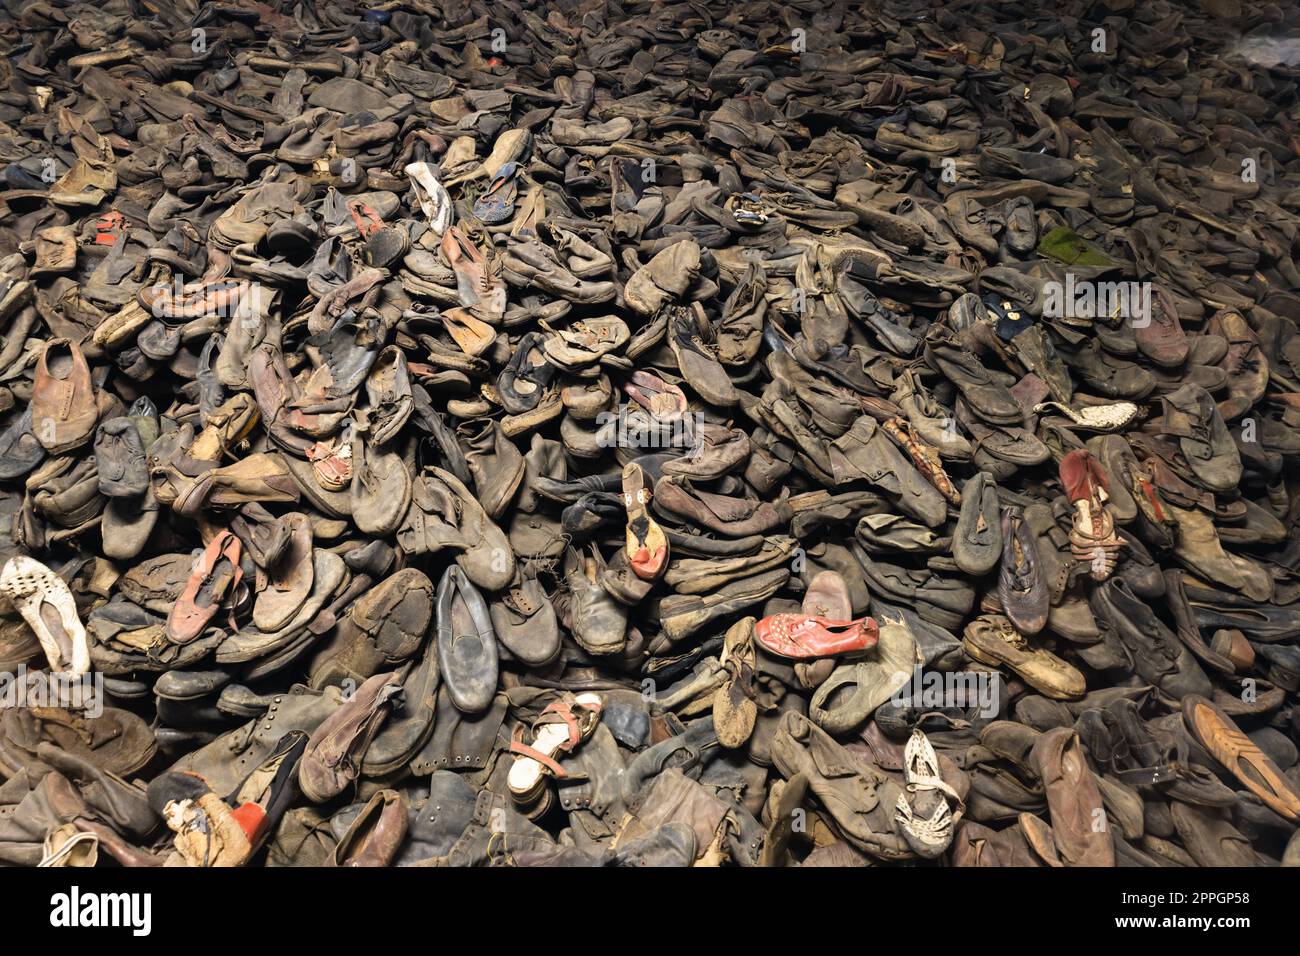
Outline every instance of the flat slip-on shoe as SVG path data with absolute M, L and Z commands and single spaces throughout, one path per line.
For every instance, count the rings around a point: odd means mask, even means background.
M 340 793 L 357 778 L 368 746 L 390 711 L 401 688 L 399 672 L 372 676 L 358 688 L 353 695 L 311 732 L 309 741 L 298 767 L 298 780 L 304 796 L 316 803 L 324 803 Z
M 225 637 L 216 649 L 214 660 L 220 664 L 239 664 L 270 659 L 305 636 L 313 640 L 317 637 L 308 628 L 328 602 L 332 600 L 349 581 L 349 572 L 343 560 L 333 552 L 317 548 L 312 551 L 312 584 L 310 593 L 285 624 L 276 631 L 264 632 L 253 626 L 246 626 Z M 252 681 L 252 677 L 246 675 L 245 679 Z
M 459 567 L 454 566 L 447 569 L 439 583 L 436 601 L 437 629 L 436 635 L 438 659 L 442 680 L 456 707 L 468 714 L 480 713 L 490 707 L 497 684 L 498 658 L 496 638 L 486 602 Z
M 963 486 L 961 508 L 952 541 L 953 558 L 958 567 L 968 574 L 981 575 L 991 571 L 1000 558 L 1002 549 L 1001 524 L 996 484 L 983 472 L 978 472 Z
M 330 867 L 388 867 L 400 850 L 408 832 L 410 812 L 406 801 L 396 790 L 385 789 L 375 792 L 366 805 L 344 832 L 324 865 Z
M 1042 734 L 1032 747 L 1030 759 L 1043 784 L 1047 800 L 1055 849 L 1066 866 L 1113 866 L 1115 862 L 1113 839 L 1109 828 L 1099 830 L 1094 823 L 1105 813 L 1100 791 L 1081 748 L 1078 735 L 1070 728 L 1055 728 Z
M 312 542 L 311 523 L 304 514 L 290 513 L 282 519 L 289 529 L 289 543 L 268 576 L 266 588 L 258 594 L 253 611 L 253 624 L 265 633 L 277 630 L 287 622 L 306 599 L 311 590 L 313 581 Z
M 881 706 L 910 681 L 920 661 L 916 641 L 908 625 L 901 619 L 881 618 L 875 654 L 862 662 L 841 664 L 816 690 L 809 705 L 809 716 L 820 727 L 832 734 L 841 734 L 861 725 Z
M 1050 595 L 1042 575 L 1036 543 L 1023 519 L 1020 508 L 1004 508 L 1002 518 L 1002 532 L 1003 548 L 998 586 L 998 595 L 1005 613 L 1020 633 L 1029 636 L 1036 634 L 1046 625 L 1050 607 Z

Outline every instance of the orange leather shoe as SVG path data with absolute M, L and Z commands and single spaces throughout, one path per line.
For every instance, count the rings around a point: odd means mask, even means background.
M 1205 749 L 1268 807 L 1291 822 L 1300 822 L 1300 793 L 1273 760 L 1245 735 L 1224 711 L 1207 699 L 1198 695 L 1189 695 L 1182 700 L 1183 719 L 1189 731 Z

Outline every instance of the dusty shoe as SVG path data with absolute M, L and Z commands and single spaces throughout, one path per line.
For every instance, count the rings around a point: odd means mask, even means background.
M 1007 666 L 1034 688 L 1047 697 L 1064 700 L 1081 698 L 1085 692 L 1086 687 L 1083 675 L 1076 669 L 1047 650 L 1040 648 L 1031 648 L 1026 638 L 1018 632 L 1009 620 L 1001 615 L 983 615 L 966 626 L 964 642 L 965 651 L 972 659 L 993 667 Z
M 167 637 L 174 644 L 187 644 L 197 639 L 219 611 L 223 603 L 232 597 L 242 577 L 240 563 L 241 545 L 238 538 L 228 530 L 214 536 L 202 554 L 195 562 L 195 567 L 179 598 L 173 606 L 167 622 Z
M 417 197 L 417 202 L 424 213 L 430 229 L 438 236 L 442 236 L 452 224 L 454 213 L 452 201 L 445 187 L 438 182 L 428 164 L 424 163 L 407 164 L 403 171 L 409 178 Z
M 841 664 L 817 689 L 808 705 L 808 714 L 816 724 L 831 733 L 840 734 L 861 726 L 882 705 L 911 680 L 919 661 L 917 640 L 905 620 L 901 616 L 895 619 L 881 617 L 875 653 L 857 662 Z
M 371 441 L 355 440 L 352 446 L 352 479 L 350 487 L 350 514 L 358 529 L 368 534 L 385 535 L 395 531 L 407 513 L 412 498 L 412 480 L 400 454 L 378 446 Z
M 662 307 L 683 296 L 700 272 L 700 245 L 686 238 L 656 254 L 650 261 L 635 272 L 624 289 L 624 299 L 635 310 L 645 316 L 653 315 Z
M 725 370 L 718 360 L 712 327 L 700 308 L 690 309 L 670 306 L 667 335 L 669 344 L 682 375 L 701 398 L 713 405 L 725 407 L 737 404 L 739 396 Z
M 312 733 L 299 767 L 298 777 L 303 794 L 314 802 L 321 804 L 339 794 L 357 778 L 363 758 L 371 740 L 388 715 L 401 686 L 398 673 L 377 674 L 360 685 L 353 696 L 320 724 Z
M 312 532 L 309 518 L 299 513 L 290 513 L 282 519 L 288 530 L 289 541 L 268 575 L 267 586 L 257 597 L 253 611 L 253 622 L 263 632 L 273 632 L 285 625 L 304 602 L 311 591 L 313 582 L 312 543 Z
M 998 595 L 1005 613 L 1020 633 L 1029 636 L 1036 634 L 1045 627 L 1050 607 L 1050 594 L 1042 576 L 1036 544 L 1018 508 L 1007 508 L 1003 510 L 1002 523 L 1003 552 L 998 587 Z
M 997 564 L 1002 552 L 1001 524 L 996 486 L 985 472 L 977 472 L 966 484 L 962 491 L 961 507 L 952 544 L 953 559 L 959 568 L 969 574 L 980 575 L 987 573 Z
M 756 660 L 753 644 L 755 620 L 748 616 L 731 626 L 724 638 L 724 645 L 718 661 L 728 674 L 728 680 L 714 695 L 712 709 L 714 726 L 721 746 L 736 749 L 745 745 L 753 731 L 757 715 L 755 676 Z
M 1219 492 L 1228 491 L 1238 486 L 1242 475 L 1242 462 L 1237 447 L 1212 398 L 1205 389 L 1193 384 L 1189 384 L 1162 398 L 1164 414 L 1157 427 L 1160 433 L 1175 438 L 1191 472 L 1203 487 Z
M 1105 812 L 1097 782 L 1083 753 L 1078 736 L 1072 729 L 1057 727 L 1042 734 L 1033 746 L 1030 757 L 1033 765 L 1043 783 L 1049 809 L 1054 847 L 1065 866 L 1113 866 L 1115 862 L 1113 840 L 1109 827 L 1098 827 L 1096 823 Z
M 124 416 L 106 421 L 99 425 L 95 439 L 95 454 L 100 492 L 111 497 L 128 498 L 143 496 L 148 487 L 148 473 L 145 448 L 136 425 L 132 419 Z
M 570 590 L 569 627 L 573 637 L 582 648 L 592 655 L 608 655 L 621 653 L 627 642 L 627 609 L 613 598 L 599 582 L 599 567 L 596 553 L 589 557 L 571 549 L 566 559 L 565 580 Z
M 873 764 L 848 751 L 803 715 L 786 713 L 771 747 L 775 767 L 787 780 L 801 773 L 807 778 L 809 788 L 849 842 L 869 855 L 884 860 L 903 860 L 913 856 L 914 852 L 904 838 L 895 831 L 892 816 L 904 790 Z
M 376 792 L 340 838 L 326 865 L 336 867 L 387 867 L 400 850 L 405 839 L 409 824 L 409 809 L 405 800 L 396 791 L 383 789 Z
M 447 569 L 439 583 L 436 602 L 438 659 L 442 680 L 456 707 L 465 713 L 474 714 L 486 710 L 491 703 L 496 689 L 498 673 L 497 644 L 486 602 L 457 566 Z
M 881 423 L 881 428 L 894 439 L 908 455 L 916 469 L 953 505 L 960 505 L 962 496 L 944 469 L 938 450 L 919 439 L 909 422 L 900 417 L 893 417 Z
M 416 568 L 405 568 L 390 575 L 357 600 L 339 622 L 333 640 L 315 656 L 309 669 L 313 688 L 341 684 L 347 679 L 358 685 L 382 669 L 394 667 L 412 657 L 423 642 L 434 611 L 434 586 L 426 575 Z
M 531 667 L 539 667 L 553 662 L 561 651 L 561 636 L 554 606 L 536 576 L 517 573 L 515 578 L 503 592 L 492 599 L 489 610 L 494 631 L 503 648 L 516 659 Z
M 31 403 L 32 431 L 45 449 L 52 453 L 62 453 L 89 441 L 93 435 L 99 416 L 96 393 L 92 385 L 90 371 L 81 349 L 68 339 L 51 339 L 45 346 L 37 363 Z
M 155 802 L 164 821 L 174 834 L 174 852 L 166 864 L 170 866 L 207 867 L 235 867 L 244 865 L 252 855 L 253 847 L 249 834 L 235 815 L 232 807 L 210 790 L 201 777 L 182 773 L 172 773 L 159 778 L 151 784 L 151 802 Z
M 770 598 L 789 579 L 790 573 L 787 569 L 776 569 L 727 584 L 709 595 L 673 595 L 662 600 L 660 607 L 662 636 L 668 644 L 675 644 L 696 633 L 717 618 L 742 611 Z
M 596 319 L 587 319 L 576 322 L 546 339 L 543 346 L 546 357 L 562 369 L 576 371 L 597 362 L 604 356 L 625 344 L 630 335 L 627 325 L 620 319 L 614 316 L 606 316 Z

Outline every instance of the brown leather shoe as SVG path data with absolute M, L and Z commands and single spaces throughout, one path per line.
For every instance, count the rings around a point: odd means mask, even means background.
M 375 793 L 343 834 L 326 866 L 335 867 L 387 867 L 401 848 L 406 837 L 409 811 L 406 801 L 397 791 L 386 789 Z
M 752 534 L 761 534 L 789 520 L 792 513 L 790 506 L 784 498 L 774 503 L 731 497 L 695 489 L 687 479 L 666 476 L 655 484 L 654 510 L 667 517 L 689 521 L 704 529 L 708 529 L 729 537 L 741 537 Z
M 1133 334 L 1139 350 L 1159 366 L 1167 368 L 1178 368 L 1186 361 L 1188 353 L 1188 340 L 1179 320 L 1177 306 L 1168 290 L 1158 286 L 1153 291 L 1149 305 L 1150 314 L 1146 323 L 1142 325 L 1133 322 Z
M 366 680 L 342 706 L 322 722 L 312 733 L 306 750 L 299 765 L 299 782 L 304 796 L 316 803 L 323 803 L 338 795 L 358 778 L 362 761 L 371 740 L 389 714 L 402 687 L 402 671 L 395 671 L 376 675 Z
M 249 502 L 270 503 L 299 501 L 299 489 L 279 455 L 272 453 L 254 453 L 229 465 L 204 471 L 195 478 L 187 480 L 182 476 L 171 508 L 179 514 L 194 516 L 206 508 L 232 508 Z
M 1056 851 L 1065 866 L 1115 866 L 1113 838 L 1096 780 L 1088 766 L 1077 734 L 1070 728 L 1057 727 L 1044 733 L 1033 745 L 1030 758 L 1043 784 L 1046 793 Z
M 57 454 L 73 449 L 87 442 L 93 436 L 99 416 L 95 391 L 85 357 L 78 345 L 66 338 L 56 338 L 47 342 L 37 362 L 31 400 L 33 434 L 46 450 Z
M 1064 700 L 1081 698 L 1086 690 L 1085 679 L 1079 671 L 1046 649 L 1031 647 L 1025 637 L 1018 632 L 1007 618 L 1001 615 L 982 615 L 965 627 L 963 646 L 972 659 L 993 667 L 1005 665 L 1047 697 Z

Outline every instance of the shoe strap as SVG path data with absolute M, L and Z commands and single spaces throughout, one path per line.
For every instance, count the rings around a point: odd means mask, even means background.
M 528 757 L 535 760 L 549 771 L 558 779 L 566 778 L 568 774 L 553 758 L 523 743 L 521 738 L 522 730 L 522 725 L 517 725 L 508 748 L 508 752 Z

